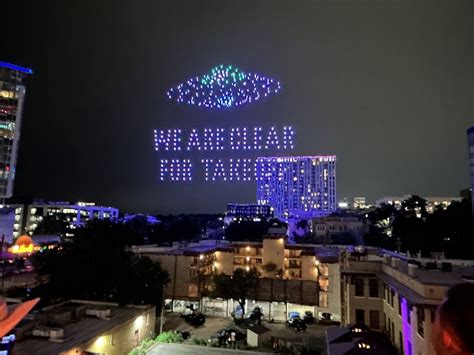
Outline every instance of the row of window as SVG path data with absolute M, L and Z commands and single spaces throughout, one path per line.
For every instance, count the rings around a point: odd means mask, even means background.
M 361 277 L 356 277 L 354 281 L 355 285 L 355 296 L 360 297 L 365 297 L 365 279 Z M 376 298 L 380 297 L 379 296 L 379 287 L 378 280 L 376 279 L 371 279 L 373 278 L 369 279 L 369 297 Z
M 380 329 L 380 312 L 376 310 L 370 310 L 368 311 L 369 315 L 368 324 L 370 329 Z M 356 323 L 360 323 L 367 324 L 366 321 L 366 311 L 363 309 L 356 309 L 355 312 L 356 319 Z

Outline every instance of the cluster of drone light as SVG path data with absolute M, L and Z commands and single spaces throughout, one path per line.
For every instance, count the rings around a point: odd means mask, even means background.
M 154 133 L 155 151 L 159 151 L 159 146 L 163 146 L 165 151 L 180 151 L 181 149 L 180 144 L 181 146 L 181 133 L 182 133 L 181 129 L 177 129 L 159 130 L 159 133 L 155 128 Z
M 229 159 L 229 161 L 225 163 L 222 159 L 203 159 L 200 161 L 204 164 L 205 172 L 205 181 L 244 181 L 251 181 L 254 175 L 254 171 L 255 163 L 252 165 L 252 159 Z
M 162 159 L 160 163 L 160 180 L 163 181 L 168 178 L 170 180 L 174 182 L 184 182 L 192 180 L 191 168 L 192 168 L 191 160 L 187 159 Z
M 180 129 L 154 130 L 155 148 L 156 151 L 180 151 L 184 150 L 191 151 L 221 151 L 226 149 L 235 150 L 245 150 L 294 149 L 293 138 L 295 134 L 292 126 L 284 126 L 280 128 L 273 126 L 266 129 L 257 126 L 249 128 L 245 127 L 234 127 L 227 130 L 224 128 L 214 128 L 192 129 L 188 132 Z
M 267 96 L 275 94 L 279 92 L 281 88 L 281 83 L 271 78 L 267 78 L 262 75 L 242 71 L 231 65 L 220 65 L 211 69 L 210 73 L 194 77 L 170 89 L 167 93 L 168 98 L 179 103 L 184 103 L 201 107 L 212 108 L 227 108 L 249 104 Z

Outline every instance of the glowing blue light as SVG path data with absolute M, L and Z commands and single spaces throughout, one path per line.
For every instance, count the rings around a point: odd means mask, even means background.
M 291 126 L 277 127 L 274 126 L 263 129 L 262 127 L 233 127 L 229 129 L 221 128 L 215 128 L 193 129 L 189 131 L 178 129 L 154 130 L 154 144 L 156 152 L 180 151 L 184 150 L 189 151 L 209 151 L 238 150 L 258 150 L 281 149 L 290 150 L 294 149 L 294 142 L 293 140 L 295 133 Z
M 261 96 L 266 97 L 270 95 L 278 93 L 281 89 L 281 82 L 256 74 L 241 71 L 237 68 L 231 65 L 220 65 L 200 77 L 197 76 L 168 90 L 167 94 L 168 98 L 178 103 L 185 103 L 192 105 L 203 106 L 207 108 L 229 108 L 235 106 L 240 106 L 259 100 Z
M 33 74 L 33 73 L 32 69 L 23 67 L 13 64 L 5 62 L 0 61 L 0 67 L 4 67 L 9 69 L 22 72 L 28 74 Z

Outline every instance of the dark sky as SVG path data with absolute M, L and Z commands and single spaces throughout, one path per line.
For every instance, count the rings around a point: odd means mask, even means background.
M 89 200 L 131 211 L 162 213 L 223 211 L 227 202 L 251 202 L 255 200 L 255 184 L 205 183 L 180 184 L 160 183 L 157 178 L 159 155 L 153 151 L 153 128 L 183 128 L 281 124 L 290 123 L 296 128 L 297 154 L 336 154 L 338 158 L 337 182 L 339 199 L 361 195 L 373 200 L 382 196 L 410 193 L 428 196 L 456 195 L 469 184 L 466 135 L 465 130 L 473 123 L 474 1 L 422 1 L 384 0 L 310 1 L 191 1 L 68 1 L 10 1 L 2 5 L 0 59 L 33 68 L 35 74 L 29 79 L 15 189 L 15 195 L 30 195 L 57 200 Z M 243 108 L 214 112 L 177 105 L 166 100 L 166 90 L 191 76 L 201 74 L 220 62 L 233 64 L 245 70 L 260 72 L 282 81 L 285 90 L 263 102 Z

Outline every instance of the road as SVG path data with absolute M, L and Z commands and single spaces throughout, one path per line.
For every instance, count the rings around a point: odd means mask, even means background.
M 147 355 L 182 355 L 180 354 L 189 355 L 221 355 L 219 354 L 227 355 L 258 355 L 271 354 L 269 353 L 237 350 L 218 348 L 178 344 L 158 344 L 151 348 L 147 353 Z

